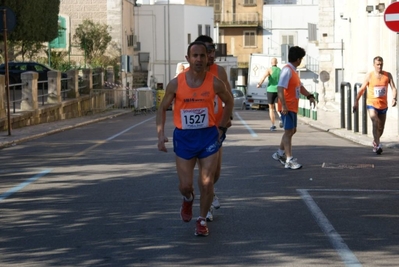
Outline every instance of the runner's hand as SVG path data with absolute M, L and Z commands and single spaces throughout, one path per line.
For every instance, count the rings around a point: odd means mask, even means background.
M 167 141 L 168 143 L 168 138 L 165 136 L 162 137 L 164 138 L 159 138 L 158 141 L 158 150 L 160 151 L 167 152 L 167 150 L 165 144 Z

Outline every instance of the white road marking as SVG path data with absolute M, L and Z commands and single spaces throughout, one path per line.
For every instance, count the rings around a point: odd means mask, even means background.
M 251 126 L 247 125 L 245 121 L 241 118 L 237 112 L 235 112 L 236 117 L 239 118 L 240 122 L 247 128 L 251 135 L 251 136 L 255 137 L 259 136 L 249 127 Z
M 307 189 L 297 189 L 301 196 L 303 200 L 311 212 L 320 228 L 321 228 L 330 241 L 335 250 L 336 250 L 346 266 L 349 267 L 360 267 L 362 266 L 356 257 L 351 251 L 342 238 L 334 228 L 310 195 Z

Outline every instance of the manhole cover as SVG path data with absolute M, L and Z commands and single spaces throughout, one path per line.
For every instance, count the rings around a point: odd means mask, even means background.
M 370 168 L 374 168 L 374 164 L 360 164 L 342 163 L 323 163 L 321 168 L 341 169 L 361 169 Z

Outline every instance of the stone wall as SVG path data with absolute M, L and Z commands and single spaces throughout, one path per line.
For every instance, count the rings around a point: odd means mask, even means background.
M 78 84 L 78 72 L 73 70 L 68 72 L 68 98 L 64 99 L 61 98 L 61 77 L 60 73 L 55 71 L 48 74 L 48 91 L 52 96 L 51 101 L 48 100 L 44 105 L 39 105 L 39 101 L 37 91 L 37 73 L 27 72 L 22 74 L 21 77 L 24 82 L 21 94 L 23 96 L 21 100 L 21 107 L 14 113 L 10 109 L 10 115 L 8 116 L 7 107 L 4 103 L 7 103 L 5 89 L 4 76 L 0 74 L 0 103 L 3 103 L 0 107 L 0 130 L 7 130 L 9 123 L 12 129 L 43 123 L 83 116 L 97 112 L 101 112 L 106 108 L 105 97 L 105 92 L 99 92 L 93 93 L 93 79 L 99 79 L 99 83 L 95 83 L 97 88 L 104 88 L 104 71 L 101 69 L 85 70 L 84 73 L 90 73 L 90 75 L 85 75 L 82 82 Z M 108 68 L 107 73 L 111 74 L 107 77 L 107 81 L 113 83 L 113 79 L 112 69 Z M 10 117 L 10 123 L 7 122 Z M 79 93 L 84 91 L 85 94 Z

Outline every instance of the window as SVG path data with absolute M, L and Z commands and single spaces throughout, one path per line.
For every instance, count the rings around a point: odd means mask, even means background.
M 255 38 L 256 34 L 256 32 L 254 31 L 244 31 L 244 47 L 247 47 L 252 46 L 250 47 L 256 46 Z
M 129 47 L 134 46 L 135 42 L 134 41 L 134 35 L 127 35 L 127 46 Z
M 256 0 L 243 0 L 244 4 L 244 6 L 252 6 L 256 5 Z
M 221 10 L 221 0 L 208 0 L 208 6 L 210 6 L 214 7 L 214 12 L 220 12 Z
M 219 29 L 219 43 L 226 43 L 224 42 L 224 38 L 225 34 L 224 36 L 224 30 L 223 29 Z
M 59 16 L 58 19 L 58 26 L 59 28 L 58 33 L 58 37 L 54 39 L 50 42 L 50 46 L 51 48 L 66 49 L 67 45 L 67 38 L 66 33 L 67 27 L 66 18 Z
M 210 25 L 205 25 L 205 35 L 210 36 L 211 36 L 211 29 Z
M 283 44 L 287 44 L 291 46 L 294 46 L 295 42 L 295 38 L 294 35 L 282 35 L 281 38 L 282 36 L 281 43 Z
M 198 25 L 198 36 L 202 35 L 202 25 Z
M 310 23 L 308 23 L 308 41 L 311 42 L 317 41 L 317 28 L 316 24 Z

